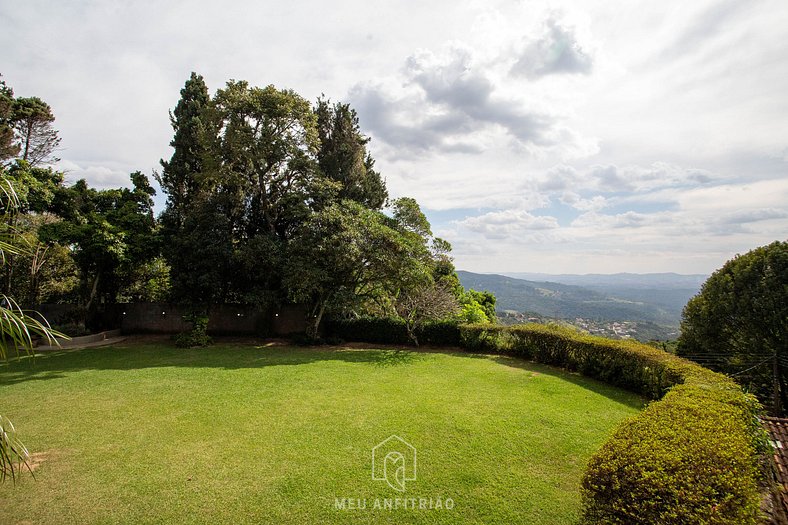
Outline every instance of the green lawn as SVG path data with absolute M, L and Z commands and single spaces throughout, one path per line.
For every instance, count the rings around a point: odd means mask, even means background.
M 205 349 L 182 350 L 163 344 L 132 344 L 45 355 L 0 365 L 0 413 L 10 417 L 32 453 L 43 453 L 35 476 L 0 486 L 0 523 L 277 523 L 496 523 L 569 524 L 578 520 L 579 483 L 586 461 L 623 418 L 636 414 L 644 403 L 638 396 L 562 371 L 509 358 L 458 353 L 239 345 L 224 344 Z M 372 480 L 372 447 L 394 433 L 417 448 L 417 480 L 406 482 L 405 492 L 396 492 L 384 481 Z M 337 509 L 336 499 L 349 498 L 366 509 Z M 453 503 L 453 509 L 418 509 L 420 497 L 424 506 Z M 410 508 L 376 509 L 375 504 L 398 504 Z

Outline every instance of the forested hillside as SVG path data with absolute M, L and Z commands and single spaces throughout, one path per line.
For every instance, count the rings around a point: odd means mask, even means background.
M 595 288 L 543 281 L 533 281 L 492 274 L 478 274 L 465 271 L 457 271 L 463 286 L 487 290 L 496 294 L 498 311 L 510 310 L 561 319 L 571 319 L 578 318 L 614 321 L 619 320 L 642 321 L 677 327 L 685 302 L 693 295 L 692 290 L 657 290 L 620 285 L 605 286 L 599 285 Z

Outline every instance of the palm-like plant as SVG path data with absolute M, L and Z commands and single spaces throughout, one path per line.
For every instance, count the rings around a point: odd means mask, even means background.
M 0 295 L 0 360 L 7 360 L 13 353 L 18 357 L 24 354 L 29 355 L 33 353 L 34 339 L 39 338 L 46 339 L 49 344 L 57 344 L 56 337 L 63 337 L 63 335 L 51 329 L 46 320 L 32 317 L 22 310 L 14 300 L 4 295 Z M 10 420 L 0 414 L 0 483 L 10 475 L 13 480 L 24 465 L 32 473 L 29 461 L 30 455 L 24 444 L 20 441 Z M 0 211 L 0 261 L 5 264 L 7 254 L 20 254 L 23 250 L 14 245 L 15 233 L 12 226 L 12 218 L 18 207 L 19 201 L 12 185 L 5 177 L 0 176 L 0 200 L 2 200 L 2 211 Z

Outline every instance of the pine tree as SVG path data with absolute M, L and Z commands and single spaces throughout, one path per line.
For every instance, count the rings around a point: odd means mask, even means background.
M 186 210 L 197 192 L 198 184 L 198 176 L 203 170 L 204 156 L 200 136 L 204 129 L 203 113 L 210 100 L 207 87 L 202 76 L 193 72 L 181 91 L 181 98 L 169 118 L 175 134 L 169 145 L 175 149 L 169 161 L 160 160 L 164 171 L 156 178 L 167 198 L 166 208 L 162 216 L 162 221 L 165 232 L 176 233 L 182 226 Z
M 320 98 L 314 111 L 317 115 L 319 139 L 321 144 L 318 153 L 318 162 L 321 170 L 325 176 L 342 184 L 338 198 L 353 200 L 371 209 L 380 209 L 385 203 L 388 196 L 385 184 L 378 172 L 374 170 L 374 161 L 367 151 L 366 146 L 370 139 L 361 133 L 357 113 L 347 104 L 337 103 L 332 105 L 328 100 Z
M 53 156 L 61 141 L 57 131 L 52 125 L 55 119 L 52 109 L 48 104 L 37 97 L 16 98 L 13 103 L 13 127 L 20 147 L 21 159 L 26 161 L 32 166 L 55 163 L 61 159 Z

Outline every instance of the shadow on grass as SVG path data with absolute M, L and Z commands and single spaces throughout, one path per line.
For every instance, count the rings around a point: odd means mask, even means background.
M 469 359 L 484 359 L 533 373 L 556 377 L 633 408 L 642 408 L 646 402 L 621 389 L 575 373 L 513 357 L 469 353 L 457 348 L 441 348 L 409 349 L 372 345 L 373 349 L 364 349 L 341 347 L 308 347 L 218 343 L 213 346 L 204 348 L 182 349 L 166 343 L 130 344 L 56 352 L 13 360 L 0 364 L 0 385 L 8 385 L 32 381 L 44 381 L 63 378 L 68 373 L 90 370 L 135 370 L 152 368 L 179 367 L 213 368 L 226 370 L 301 365 L 325 361 L 337 361 L 366 364 L 376 367 L 388 367 L 407 366 L 425 358 L 431 352 Z
M 637 393 L 625 390 L 618 386 L 612 385 L 593 378 L 587 377 L 577 372 L 572 372 L 549 365 L 525 360 L 521 358 L 501 355 L 494 356 L 478 356 L 492 359 L 496 362 L 503 365 L 558 378 L 596 393 L 629 407 L 639 409 L 644 409 L 649 400 Z
M 62 378 L 67 373 L 89 370 L 131 370 L 168 367 L 214 368 L 227 370 L 276 366 L 301 365 L 323 361 L 340 361 L 352 363 L 365 363 L 378 367 L 388 367 L 408 365 L 423 357 L 419 352 L 400 349 L 388 349 L 384 348 L 369 350 L 323 347 L 232 345 L 217 344 L 206 348 L 183 349 L 166 344 L 146 344 L 120 345 L 54 352 L 16 359 L 0 364 L 0 385 L 34 381 L 42 381 Z

